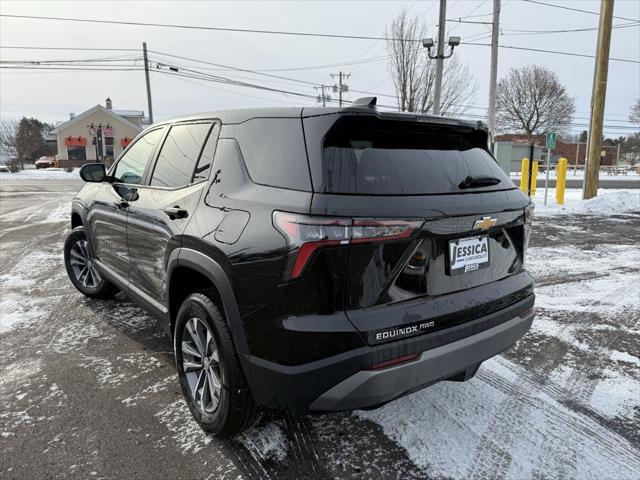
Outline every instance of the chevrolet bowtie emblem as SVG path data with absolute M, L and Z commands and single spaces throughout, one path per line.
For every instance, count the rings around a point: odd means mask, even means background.
M 486 216 L 488 217 L 482 217 L 482 219 L 480 220 L 475 221 L 473 228 L 474 229 L 486 230 L 496 225 L 497 219 L 493 218 Z

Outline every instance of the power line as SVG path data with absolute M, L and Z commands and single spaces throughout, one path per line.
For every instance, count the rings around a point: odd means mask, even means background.
M 186 78 L 215 83 L 222 83 L 242 87 L 262 90 L 268 92 L 284 94 L 306 99 L 315 100 L 317 96 L 292 90 L 273 88 L 253 83 L 241 82 L 229 78 L 209 74 L 195 70 L 190 70 L 186 72 L 179 72 L 164 70 L 157 70 L 154 72 L 176 77 Z M 98 71 L 102 72 L 107 71 L 142 71 L 143 67 L 112 68 L 110 67 L 104 68 L 100 66 L 80 67 L 82 66 L 69 66 L 33 65 L 31 66 L 0 66 L 0 69 L 12 69 L 50 71 Z M 605 132 L 608 134 L 623 134 L 637 131 L 637 128 L 631 126 L 617 125 L 605 125 Z M 486 116 L 479 114 L 457 113 L 453 117 L 466 117 L 473 120 L 484 120 Z M 587 127 L 586 124 L 575 123 L 571 122 L 567 127 L 574 129 Z M 379 107 L 393 110 L 397 110 L 397 106 L 380 104 Z M 339 100 L 331 99 L 328 101 L 336 103 Z M 343 100 L 344 103 L 352 103 L 352 101 Z M 242 93 L 236 92 L 232 92 L 242 95 Z M 266 97 L 255 97 L 264 99 Z M 393 97 L 390 94 L 385 96 Z M 275 102 L 280 100 L 273 99 Z
M 566 6 L 562 5 L 552 4 L 536 0 L 522 0 L 522 1 L 546 6 L 561 9 L 583 13 L 588 14 L 600 16 L 600 12 L 589 11 L 581 9 Z M 640 19 L 636 19 L 618 16 L 613 16 L 613 18 L 618 19 L 637 22 L 640 22 Z
M 248 69 L 230 66 L 183 56 L 153 50 L 149 50 L 149 52 L 161 55 L 168 57 L 175 58 L 218 67 L 221 67 L 225 69 L 251 73 L 258 75 L 300 83 L 316 86 L 320 85 L 319 83 L 311 82 L 284 76 L 267 73 L 255 70 Z
M 200 30 L 223 31 L 243 33 L 282 35 L 312 37 L 366 40 L 399 41 L 422 42 L 422 39 L 400 39 L 392 37 L 347 35 L 303 32 L 268 30 L 246 29 L 177 24 L 153 23 L 107 20 L 41 16 L 4 14 L 0 14 L 0 17 L 27 19 L 35 19 L 57 21 L 82 22 L 88 23 L 109 24 L 174 28 Z M 534 49 L 524 47 L 500 45 L 500 48 L 505 48 L 542 53 L 547 53 L 589 58 L 595 58 L 591 55 L 570 52 L 566 52 L 550 50 Z M 610 61 L 615 61 L 640 64 L 640 61 L 610 57 Z M 490 44 L 482 44 L 461 42 L 466 45 L 490 46 Z M 637 20 L 618 17 L 626 20 L 637 21 Z
M 330 68 L 335 67 L 356 65 L 383 61 L 389 59 L 389 55 L 366 58 L 362 58 L 362 54 L 358 59 L 328 64 L 313 65 L 309 66 L 282 68 L 260 69 L 255 69 L 255 71 L 268 72 L 276 72 L 299 71 Z M 118 48 L 64 47 L 32 46 L 16 46 L 0 45 L 0 49 L 38 50 L 73 51 L 130 51 L 139 52 L 141 49 L 129 48 Z
M 218 67 L 226 71 L 238 71 L 261 76 L 282 80 L 289 82 L 299 83 L 316 87 L 321 85 L 317 83 L 291 77 L 269 74 L 263 71 L 237 67 L 206 61 L 201 59 L 183 56 L 160 51 L 150 50 L 148 51 L 167 57 L 180 59 L 196 63 Z M 392 98 L 395 99 L 396 95 L 377 92 L 373 92 L 369 90 L 363 90 L 351 89 L 352 92 L 367 95 L 374 95 L 380 97 Z M 471 109 L 486 110 L 486 106 L 479 105 L 455 104 L 451 106 Z M 621 123 L 631 123 L 626 120 L 619 120 L 609 119 L 606 121 Z M 64 60 L 59 62 L 91 61 L 96 59 L 85 59 L 83 60 Z M 179 64 L 173 64 L 178 68 L 189 71 L 193 71 Z M 170 66 L 159 60 L 153 59 L 153 63 L 159 63 L 163 65 Z M 576 118 L 589 119 L 586 117 L 574 117 Z M 135 51 L 139 51 L 136 49 L 129 49 Z M 125 68 L 125 65 L 120 66 Z
M 598 31 L 598 26 L 592 27 L 576 29 L 545 30 L 527 30 L 507 29 L 503 29 L 503 31 L 508 32 L 517 32 L 515 33 L 504 33 L 501 35 L 528 35 L 547 34 L 568 33 L 577 32 Z M 630 23 L 619 24 L 612 27 L 613 29 L 635 27 L 640 27 L 640 22 L 628 22 Z
M 549 50 L 543 49 L 538 49 L 518 46 L 500 45 L 499 44 L 499 48 L 512 49 L 517 50 L 530 51 L 542 53 L 546 53 L 562 55 L 589 58 L 595 58 L 595 55 L 584 54 L 572 52 Z M 609 60 L 622 62 L 640 64 L 640 61 L 636 60 L 616 58 L 610 57 Z M 490 46 L 490 44 L 484 43 L 464 42 L 460 43 L 465 45 L 482 46 Z
M 79 22 L 90 23 L 157 27 L 217 31 L 277 35 L 302 36 L 310 37 L 331 38 L 366 40 L 402 40 L 397 38 L 391 38 L 376 36 L 365 36 L 303 32 L 272 30 L 248 29 L 194 25 L 141 22 L 79 18 L 28 15 L 0 14 L 0 17 L 27 19 L 33 19 L 57 21 Z
M 47 50 L 88 51 L 134 51 L 139 52 L 139 49 L 131 48 L 104 48 L 82 47 L 61 47 L 39 46 L 15 46 L 1 45 L 0 49 L 9 49 L 32 50 Z

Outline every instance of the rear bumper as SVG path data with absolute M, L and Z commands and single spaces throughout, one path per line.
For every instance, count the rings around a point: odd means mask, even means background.
M 422 335 L 382 345 L 361 347 L 332 357 L 301 365 L 285 366 L 247 355 L 240 357 L 255 399 L 261 405 L 270 408 L 284 409 L 298 413 L 319 412 L 331 412 L 375 407 L 439 381 L 450 379 L 465 379 L 473 375 L 481 362 L 507 349 L 520 339 L 530 329 L 534 316 L 533 309 L 534 294 L 506 308 L 466 323 L 430 334 Z M 419 352 L 419 357 L 408 363 L 377 370 L 368 370 L 373 364 Z
M 439 381 L 461 374 L 472 377 L 481 362 L 509 348 L 528 331 L 532 323 L 534 313 L 522 317 L 518 316 L 502 324 L 467 338 L 423 352 L 418 359 L 409 363 L 380 370 L 361 371 L 344 380 L 318 397 L 310 406 L 310 411 L 332 411 L 349 410 L 380 405 L 403 395 Z

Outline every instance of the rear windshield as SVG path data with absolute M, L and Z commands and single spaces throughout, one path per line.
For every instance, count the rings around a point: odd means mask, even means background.
M 471 128 L 433 125 L 357 117 L 343 117 L 328 132 L 323 144 L 323 168 L 325 191 L 329 193 L 354 193 L 372 195 L 402 195 L 456 193 L 510 189 L 515 187 L 494 159 L 482 148 L 486 138 L 485 133 Z M 475 182 L 463 184 L 468 178 L 489 180 L 492 185 L 477 186 Z

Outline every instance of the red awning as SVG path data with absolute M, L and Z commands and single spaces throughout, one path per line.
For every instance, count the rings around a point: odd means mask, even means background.
M 120 140 L 120 144 L 122 147 L 126 147 L 131 143 L 133 139 L 131 138 L 125 137 Z
M 79 137 L 70 137 L 72 136 L 65 138 L 64 142 L 65 146 L 86 146 L 87 142 L 86 138 L 78 136 Z

